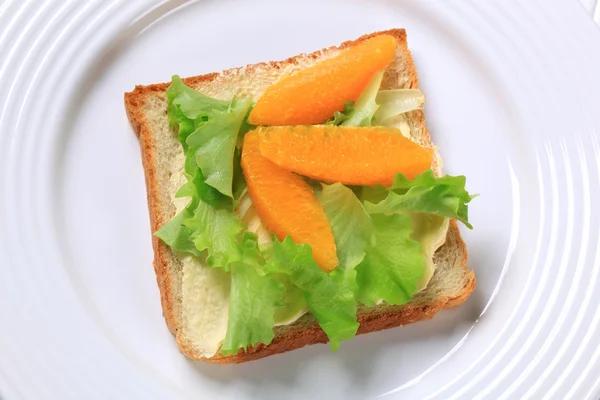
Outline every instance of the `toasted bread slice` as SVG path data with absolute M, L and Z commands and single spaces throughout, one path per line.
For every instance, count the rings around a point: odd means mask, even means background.
M 136 86 L 135 90 L 125 94 L 125 105 L 129 120 L 140 141 L 152 231 L 156 231 L 175 215 L 176 209 L 173 203 L 173 191 L 170 187 L 170 178 L 177 168 L 175 160 L 182 155 L 181 146 L 168 126 L 166 90 L 169 82 L 144 86 Z M 382 88 L 418 88 L 418 79 L 411 54 L 407 47 L 406 34 L 402 28 L 373 33 L 355 40 L 309 54 L 303 54 L 278 62 L 267 62 L 184 79 L 187 85 L 211 97 L 227 100 L 236 95 L 250 96 L 256 102 L 267 87 L 281 78 L 335 55 L 341 51 L 373 36 L 386 33 L 395 37 L 397 41 L 396 58 L 385 72 Z M 428 319 L 444 308 L 453 308 L 463 303 L 475 288 L 475 276 L 466 266 L 467 252 L 455 221 L 451 220 L 445 244 L 435 253 L 434 260 L 436 270 L 427 287 L 416 295 L 410 303 L 400 306 L 379 305 L 372 307 L 359 307 L 358 320 L 360 324 L 359 334 L 381 330 Z M 275 327 L 275 339 L 268 345 L 259 344 L 234 356 L 224 356 L 218 353 L 213 358 L 203 358 L 190 341 L 182 320 L 182 265 L 174 252 L 157 237 L 153 237 L 154 265 L 161 296 L 164 317 L 171 332 L 176 336 L 181 352 L 191 359 L 219 363 L 240 363 L 295 349 L 315 343 L 325 343 L 329 340 L 312 315 L 305 315 L 291 325 Z M 412 140 L 427 148 L 434 148 L 426 127 L 423 111 L 411 111 L 406 116 Z M 437 174 L 441 174 L 441 161 L 437 156 L 433 166 Z

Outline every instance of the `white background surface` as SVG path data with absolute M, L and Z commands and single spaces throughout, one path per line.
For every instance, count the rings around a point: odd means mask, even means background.
M 600 177 L 599 114 L 600 33 L 576 2 L 548 1 L 542 10 L 534 1 L 483 2 L 475 1 L 329 1 L 284 2 L 200 1 L 175 9 L 183 0 L 152 8 L 151 2 L 103 1 L 6 2 L 0 7 L 0 87 L 5 96 L 0 99 L 0 304 L 3 311 L 0 337 L 0 394 L 9 399 L 232 398 L 370 398 L 388 393 L 389 398 L 597 398 L 600 392 L 599 227 Z M 359 337 L 332 355 L 324 344 L 245 365 L 223 367 L 191 363 L 180 355 L 160 313 L 159 295 L 151 265 L 150 234 L 138 142 L 126 121 L 121 96 L 135 85 L 168 80 L 172 74 L 193 75 L 314 50 L 373 30 L 405 26 L 423 87 L 428 96 L 426 115 L 433 138 L 444 156 L 446 172 L 467 175 L 469 190 L 482 194 L 470 207 L 475 232 L 464 232 L 469 248 L 469 265 L 476 271 L 478 288 L 466 304 L 423 323 Z
M 580 0 L 585 9 L 586 9 L 595 21 L 600 24 L 600 2 L 597 0 Z

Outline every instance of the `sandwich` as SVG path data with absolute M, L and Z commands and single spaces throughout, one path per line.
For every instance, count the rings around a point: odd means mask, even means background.
M 124 96 L 127 116 L 140 141 L 152 231 L 154 267 L 161 296 L 162 310 L 169 330 L 175 335 L 180 351 L 190 359 L 222 364 L 244 362 L 328 341 L 333 351 L 359 334 L 382 330 L 432 318 L 440 310 L 461 305 L 475 289 L 475 275 L 467 267 L 467 251 L 459 231 L 458 222 L 469 228 L 468 205 L 474 197 L 465 190 L 465 176 L 443 175 L 441 158 L 429 135 L 423 111 L 425 95 L 419 88 L 417 75 L 403 28 L 369 34 L 337 46 L 275 62 L 268 62 L 182 79 L 174 75 L 171 82 L 136 87 Z

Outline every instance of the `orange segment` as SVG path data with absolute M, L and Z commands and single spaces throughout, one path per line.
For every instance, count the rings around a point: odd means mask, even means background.
M 356 101 L 361 93 L 375 73 L 385 68 L 394 59 L 396 42 L 395 37 L 388 35 L 379 35 L 359 43 L 330 59 L 323 61 L 280 80 L 268 88 L 264 94 L 259 100 L 249 116 L 249 123 L 256 125 L 290 125 L 323 123 L 333 116 L 335 111 L 343 111 L 345 102 L 349 100 Z
M 314 126 L 266 127 L 258 128 L 260 139 L 260 150 L 262 155 L 284 169 L 321 181 L 330 183 L 339 182 L 351 185 L 371 186 L 377 184 L 389 186 L 397 173 L 402 173 L 409 179 L 413 179 L 416 175 L 430 169 L 432 160 L 432 152 L 422 147 L 403 136 L 398 130 L 384 127 L 347 127 L 318 125 Z
M 302 178 L 279 167 L 262 156 L 259 149 L 259 136 L 255 130 L 246 134 L 243 145 L 241 163 L 249 194 L 258 214 L 265 226 L 281 240 L 290 235 L 296 243 L 308 244 L 312 247 L 313 256 L 318 265 L 325 271 L 330 271 L 338 265 L 338 261 L 333 234 L 329 222 L 323 209 L 312 189 Z

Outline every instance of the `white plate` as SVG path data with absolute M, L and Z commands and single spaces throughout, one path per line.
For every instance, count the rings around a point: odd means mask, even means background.
M 0 397 L 8 399 L 357 398 L 516 399 L 520 398 L 597 399 L 600 394 L 600 233 L 600 111 L 600 32 L 576 2 L 548 2 L 542 9 L 536 2 L 426 1 L 259 1 L 173 1 L 161 5 L 121 0 L 80 2 L 8 2 L 0 8 L 0 131 Z M 135 85 L 169 80 L 172 74 L 195 75 L 318 49 L 375 30 L 405 26 L 427 100 L 426 112 L 429 128 L 444 157 L 447 173 L 468 175 L 468 189 L 481 194 L 471 206 L 473 232 L 463 230 L 478 281 L 476 291 L 460 309 L 442 312 L 431 321 L 358 337 L 333 355 L 324 344 L 242 365 L 218 366 L 192 363 L 180 355 L 162 317 L 154 272 L 143 174 L 138 143 L 124 114 L 123 94 Z

